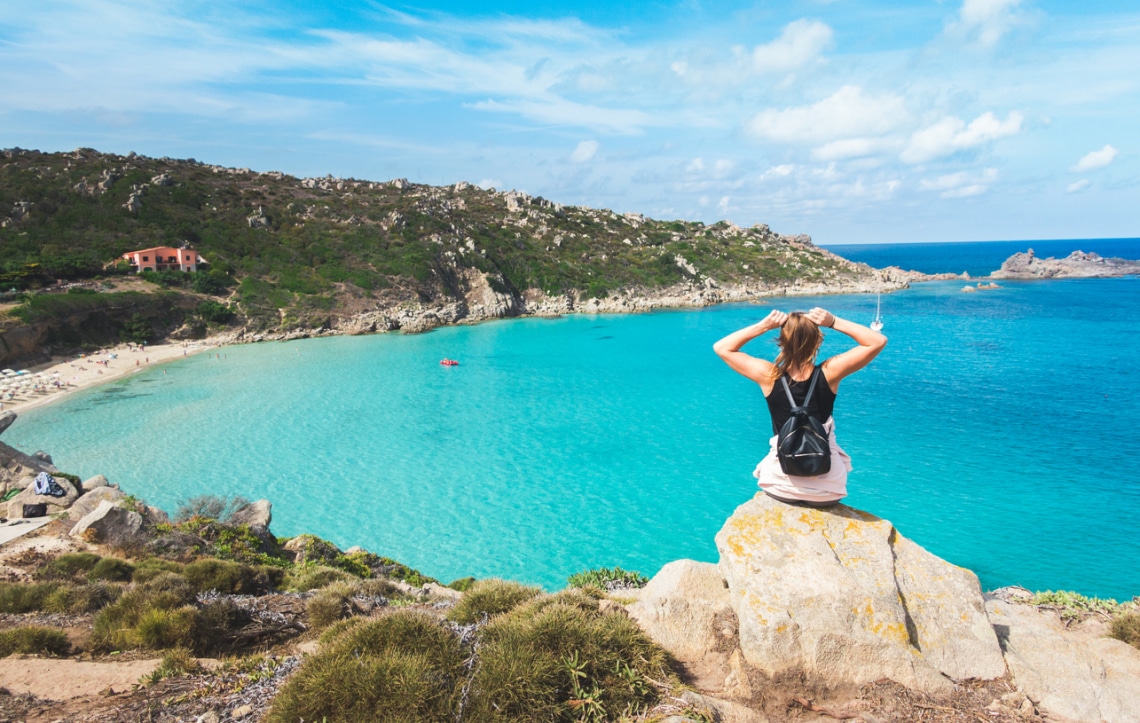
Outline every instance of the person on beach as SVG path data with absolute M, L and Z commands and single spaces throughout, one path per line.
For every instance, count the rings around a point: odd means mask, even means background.
M 882 334 L 817 307 L 808 312 L 787 313 L 775 310 L 759 322 L 728 335 L 714 344 L 714 352 L 735 371 L 758 384 L 764 394 L 774 427 L 769 451 L 753 472 L 761 489 L 769 496 L 784 502 L 812 507 L 827 507 L 838 503 L 846 494 L 847 473 L 852 469 L 850 458 L 837 444 L 832 413 L 839 386 L 843 379 L 868 365 L 887 345 L 887 338 Z M 784 473 L 777 456 L 777 432 L 791 414 L 791 406 L 780 380 L 785 377 L 797 406 L 804 403 L 812 378 L 819 374 L 808 406 L 808 414 L 823 424 L 828 435 L 831 457 L 830 471 L 817 477 L 799 477 Z M 831 328 L 853 339 L 857 345 L 818 364 L 816 358 L 824 337 L 820 327 Z M 777 342 L 780 349 L 774 363 L 742 352 L 741 348 L 754 339 L 776 329 L 781 330 Z

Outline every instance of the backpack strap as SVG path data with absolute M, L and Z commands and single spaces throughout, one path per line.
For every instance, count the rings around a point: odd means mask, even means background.
M 781 376 L 780 380 L 790 405 L 792 409 L 801 406 L 806 409 L 814 391 L 820 372 L 820 367 L 817 366 L 813 371 L 808 390 L 802 405 L 796 404 L 792 395 L 788 384 L 786 375 Z

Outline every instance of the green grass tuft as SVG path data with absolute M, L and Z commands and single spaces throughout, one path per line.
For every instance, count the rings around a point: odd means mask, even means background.
M 474 583 L 447 615 L 450 620 L 463 624 L 478 623 L 486 616 L 491 617 L 507 612 L 518 605 L 534 598 L 542 592 L 538 589 L 513 582 L 490 578 Z
M 71 647 L 66 635 L 58 629 L 38 626 L 26 626 L 0 631 L 0 658 L 15 654 L 63 656 L 67 655 Z
M 160 664 L 155 670 L 141 678 L 140 684 L 148 687 L 166 678 L 187 674 L 195 674 L 205 672 L 203 666 L 193 656 L 191 651 L 186 648 L 175 648 L 164 655 Z
M 102 558 L 98 555 L 91 553 L 66 553 L 48 562 L 38 571 L 37 576 L 47 578 L 70 578 L 89 573 Z
M 108 557 L 99 560 L 91 569 L 89 576 L 91 580 L 101 580 L 119 582 L 131 581 L 135 567 L 124 560 Z
M 265 721 L 269 723 L 294 723 L 299 720 L 333 723 L 378 720 L 388 723 L 414 723 L 455 720 L 459 698 L 459 687 L 466 655 L 455 634 L 425 613 L 401 611 L 377 620 L 346 626 L 315 655 L 310 656 L 279 692 Z
M 304 592 L 322 588 L 337 582 L 347 582 L 354 579 L 352 575 L 340 569 L 314 564 L 303 564 L 297 566 L 287 574 L 284 585 L 287 590 L 298 592 Z
M 63 585 L 59 582 L 41 582 L 39 583 L 0 583 L 0 613 L 10 613 L 19 614 L 44 610 L 48 600 Z

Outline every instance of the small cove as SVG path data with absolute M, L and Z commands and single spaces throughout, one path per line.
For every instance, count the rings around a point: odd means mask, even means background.
M 209 493 L 272 499 L 276 534 L 315 532 L 345 547 L 359 544 L 443 579 L 496 575 L 559 588 L 569 574 L 589 567 L 618 565 L 651 574 L 673 558 L 716 559 L 713 536 L 733 509 L 756 490 L 749 472 L 763 453 L 770 428 L 760 391 L 722 365 L 709 349 L 715 339 L 766 314 L 769 306 L 737 305 L 639 315 L 527 319 L 441 329 L 427 335 L 344 337 L 233 347 L 152 369 L 22 416 L 3 438 L 19 448 L 48 450 L 62 469 L 86 476 L 103 472 L 130 492 L 172 511 L 181 499 Z M 837 406 L 840 441 L 855 459 L 849 503 L 895 522 L 901 532 L 944 558 L 977 571 L 985 588 L 1013 584 L 1127 598 L 1140 591 L 1140 576 L 1133 564 L 1140 546 L 1127 521 L 1140 511 L 1133 423 L 1140 415 L 1140 380 L 1130 367 L 1140 348 L 1134 320 L 1140 308 L 1140 279 L 1007 283 L 1000 289 L 963 295 L 960 282 L 925 284 L 882 298 L 891 345 L 872 366 L 842 385 Z M 866 322 L 875 308 L 873 295 L 771 300 L 780 308 L 824 307 Z M 1074 442 L 1078 434 L 1097 439 L 1095 466 Z M 839 335 L 829 335 L 825 354 L 843 349 Z M 462 360 L 457 369 L 438 366 L 444 355 Z

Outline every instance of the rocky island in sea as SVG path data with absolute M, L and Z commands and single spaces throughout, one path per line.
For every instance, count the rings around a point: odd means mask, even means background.
M 1080 250 L 1073 251 L 1069 256 L 1062 258 L 1047 257 L 1043 259 L 1036 255 L 1033 249 L 1029 248 L 1027 252 L 1014 254 L 1003 262 L 1001 268 L 991 273 L 991 278 L 1002 279 L 1025 279 L 1102 278 L 1126 276 L 1140 274 L 1140 260 L 1131 260 L 1119 258 L 1106 258 L 1092 252 L 1087 253 Z
M 716 536 L 719 564 L 681 560 L 668 564 L 650 580 L 619 569 L 589 570 L 552 595 L 511 581 L 462 579 L 444 585 L 375 551 L 339 548 L 310 534 L 280 540 L 271 531 L 271 502 L 200 498 L 186 502 L 173 519 L 97 476 L 84 481 L 57 470 L 47 453 L 26 454 L 0 443 L 0 477 L 10 518 L 0 526 L 0 561 L 6 580 L 0 584 L 0 715 L 9 720 L 267 721 L 277 723 L 309 720 L 536 721 L 573 720 L 690 723 L 838 719 L 866 721 L 1133 721 L 1140 699 L 1140 608 L 1068 594 L 1036 594 L 1014 587 L 983 594 L 973 572 L 949 564 L 904 537 L 889 521 L 843 505 L 827 510 L 793 507 L 759 494 L 736 510 Z M 26 506 L 43 505 L 47 515 L 22 520 Z

